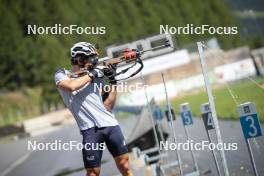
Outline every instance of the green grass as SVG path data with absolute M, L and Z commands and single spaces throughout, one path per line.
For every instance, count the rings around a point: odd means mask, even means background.
M 119 112 L 115 112 L 117 113 L 115 114 L 117 119 L 119 120 L 122 119 L 127 118 L 133 115 L 135 114 L 133 114 L 128 112 L 124 112 L 120 111 Z
M 230 84 L 230 88 L 235 95 L 237 100 L 240 104 L 247 102 L 251 102 L 255 103 L 261 122 L 264 122 L 264 89 L 262 89 L 252 82 L 253 81 L 242 81 L 234 84 Z M 237 106 L 230 94 L 227 87 L 223 85 L 223 86 L 213 89 L 213 95 L 215 98 L 215 102 L 217 114 L 219 118 L 226 119 L 239 119 L 237 112 Z M 200 105 L 203 103 L 208 102 L 207 95 L 205 90 L 200 90 L 202 91 L 181 96 L 172 100 L 172 104 L 176 112 L 179 112 L 179 105 L 185 102 L 189 102 L 194 116 L 200 116 Z M 264 78 L 255 80 L 262 85 L 264 82 Z
M 4 93 L 0 94 L 0 127 L 12 124 L 38 115 L 41 113 L 41 109 L 40 105 L 41 101 L 41 90 L 39 89 L 34 89 L 26 88 L 19 91 L 11 92 Z

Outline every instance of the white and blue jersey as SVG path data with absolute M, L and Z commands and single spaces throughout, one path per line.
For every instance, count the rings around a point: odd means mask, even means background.
M 114 116 L 114 114 L 108 111 L 105 107 L 102 100 L 101 93 L 99 87 L 99 83 L 100 84 L 104 85 L 104 80 L 100 78 L 95 78 L 92 83 L 88 83 L 80 89 L 72 92 L 63 90 L 58 88 L 59 92 L 62 97 L 65 104 L 70 111 L 73 115 L 81 131 L 94 127 L 99 127 L 97 128 L 105 127 L 114 126 L 118 125 L 118 122 Z M 70 72 L 69 70 L 61 69 L 55 73 L 55 82 L 57 86 L 62 80 L 69 79 L 74 79 L 67 76 Z M 98 86 L 95 86 L 96 83 Z

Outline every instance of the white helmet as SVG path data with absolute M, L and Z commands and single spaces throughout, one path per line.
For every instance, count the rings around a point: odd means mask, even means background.
M 94 45 L 91 44 L 86 42 L 79 42 L 75 44 L 74 44 L 72 48 L 71 49 L 71 57 L 74 58 L 79 55 L 84 56 L 98 55 L 97 50 Z

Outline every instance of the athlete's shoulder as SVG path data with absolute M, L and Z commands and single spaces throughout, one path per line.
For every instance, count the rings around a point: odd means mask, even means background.
M 68 79 L 69 78 L 68 75 L 68 70 L 64 69 L 60 69 L 56 70 L 56 71 L 54 75 L 54 77 L 56 85 L 58 85 L 60 81 L 64 79 Z
M 70 71 L 64 68 L 59 68 L 61 69 L 57 69 L 55 73 L 55 75 L 60 74 L 65 74 L 66 75 L 70 73 Z
M 65 69 L 64 68 L 60 68 L 56 70 L 55 73 L 56 74 L 61 73 L 65 73 Z

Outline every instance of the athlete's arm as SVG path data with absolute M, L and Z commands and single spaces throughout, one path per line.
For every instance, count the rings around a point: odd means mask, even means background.
M 107 110 L 111 112 L 115 104 L 116 100 L 117 93 L 116 88 L 116 86 L 112 86 L 112 90 L 110 91 L 108 96 L 104 101 L 104 105 Z
M 88 75 L 84 75 L 84 76 L 74 79 L 65 79 L 59 82 L 58 87 L 59 88 L 60 88 L 64 90 L 72 92 L 77 90 L 81 88 L 88 83 L 92 81 L 92 78 L 89 76 Z

